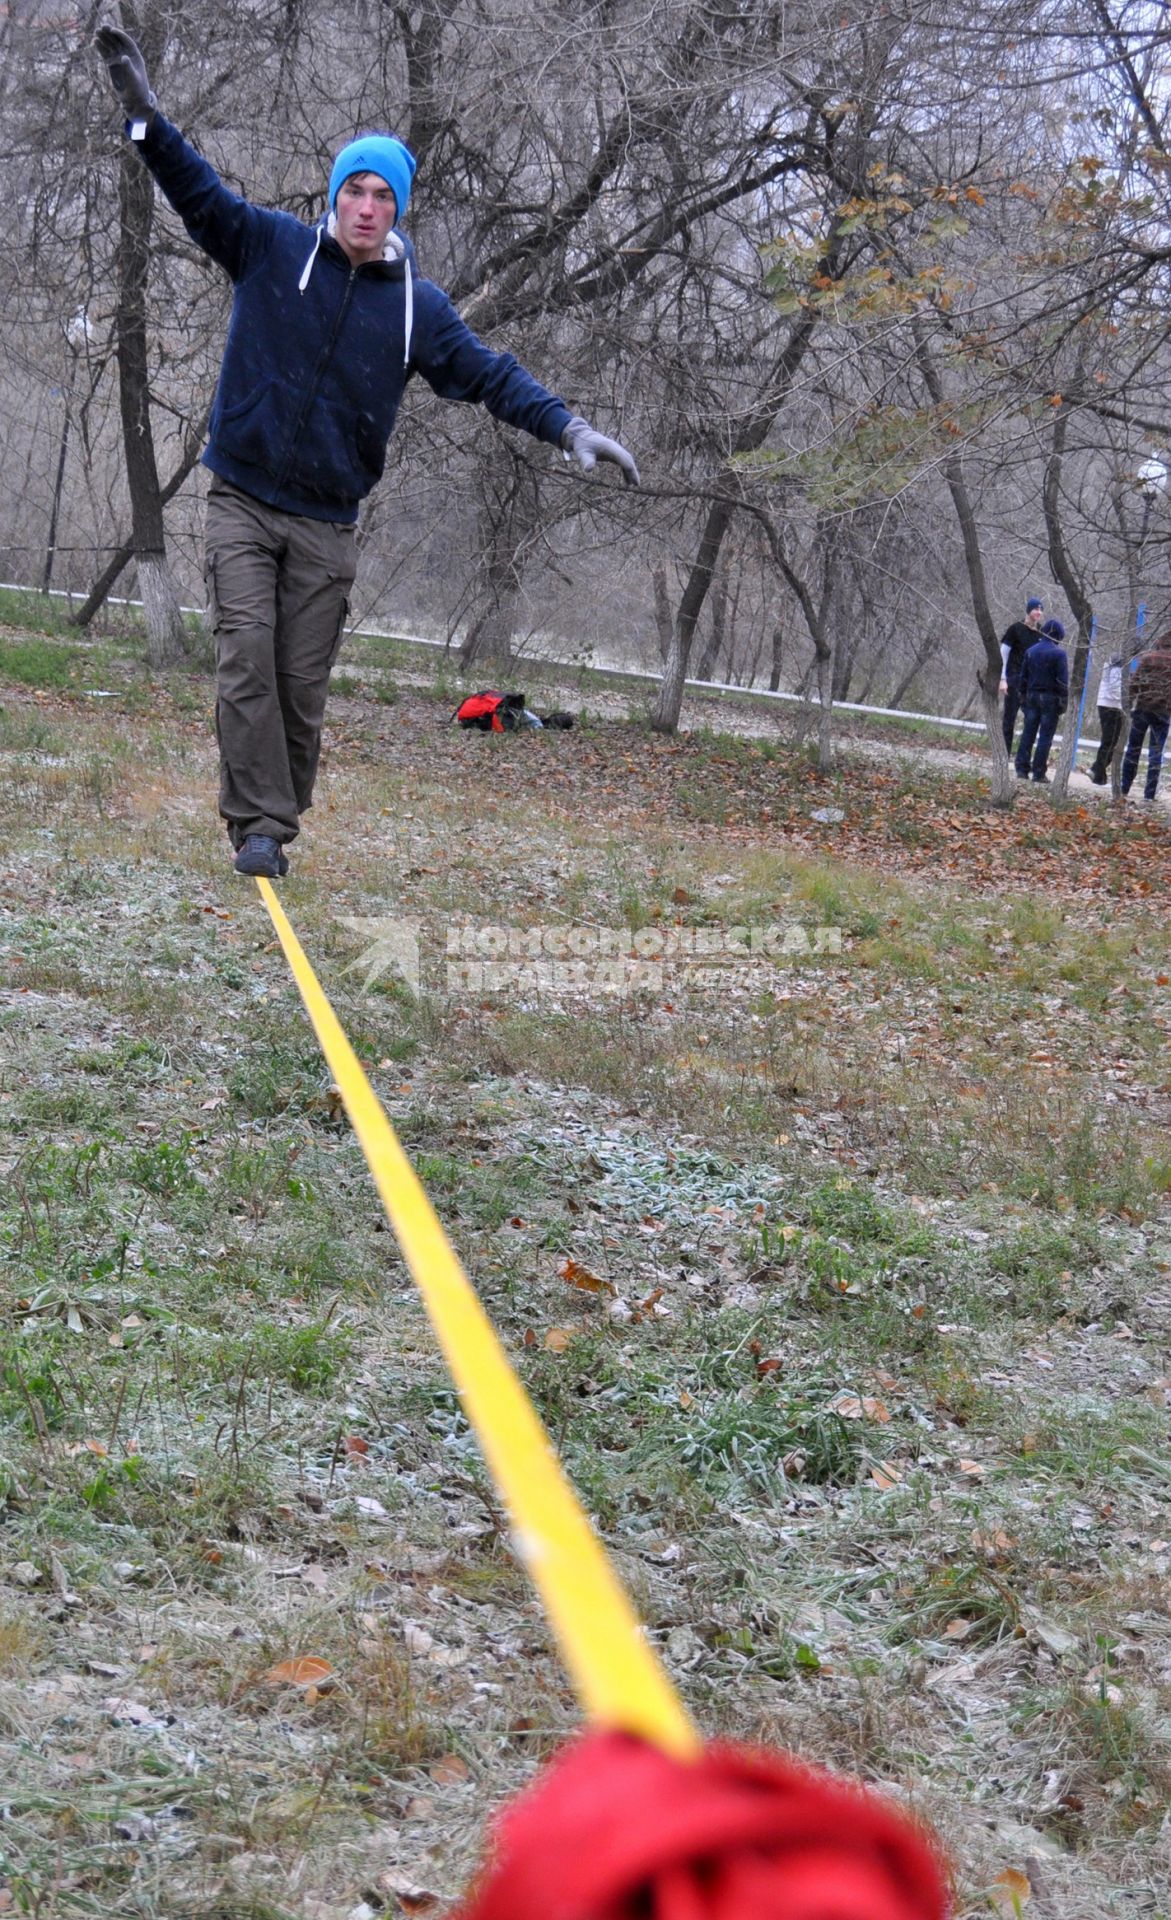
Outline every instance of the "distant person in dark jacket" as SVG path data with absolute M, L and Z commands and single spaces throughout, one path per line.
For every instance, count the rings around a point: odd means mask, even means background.
M 1135 668 L 1131 689 L 1131 724 L 1121 770 L 1121 793 L 1128 794 L 1136 776 L 1144 740 L 1149 733 L 1147 766 L 1144 799 L 1151 802 L 1156 798 L 1164 750 L 1171 721 L 1171 630 L 1159 636 L 1152 647 L 1140 655 Z
M 1107 784 L 1111 765 L 1122 727 L 1122 683 L 1123 661 L 1121 655 L 1115 655 L 1107 664 L 1102 673 L 1097 697 L 1100 737 L 1098 752 L 1087 774 L 1093 784 L 1103 786 Z
M 622 445 L 599 434 L 508 356 L 478 341 L 440 287 L 416 275 L 411 247 L 396 229 L 408 203 L 416 162 L 406 146 L 388 134 L 363 135 L 339 152 L 331 173 L 327 215 L 315 226 L 238 198 L 158 110 L 139 47 L 119 28 L 101 27 L 95 39 L 143 160 L 198 246 L 222 267 L 234 285 L 232 313 L 203 462 L 211 469 L 206 535 L 208 589 L 216 637 L 220 804 L 240 873 L 276 878 L 288 871 L 287 848 L 312 800 L 330 670 L 341 642 L 356 565 L 354 527 L 360 502 L 379 480 L 403 390 L 416 372 L 443 398 L 481 403 L 497 418 L 573 455 L 586 472 L 602 459 L 618 465 L 627 484 L 639 484 L 636 463 Z
M 1026 652 L 1020 675 L 1020 690 L 1024 721 L 1015 762 L 1016 777 L 1048 785 L 1046 766 L 1057 723 L 1068 701 L 1069 680 L 1067 655 L 1062 643 L 1065 629 L 1060 621 L 1052 618 L 1043 625 L 1040 637 Z
M 1020 676 L 1026 651 L 1035 643 L 1044 615 L 1043 601 L 1031 596 L 1027 601 L 1024 621 L 1014 621 L 1006 630 L 1001 641 L 1002 675 L 999 691 L 1004 700 L 1003 723 L 1006 752 L 1012 758 L 1015 724 L 1020 708 Z

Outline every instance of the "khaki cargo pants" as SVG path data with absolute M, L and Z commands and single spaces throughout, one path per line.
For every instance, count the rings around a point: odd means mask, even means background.
M 266 834 L 285 844 L 297 836 L 300 816 L 312 803 L 330 671 L 341 643 L 356 566 L 355 528 L 284 513 L 268 507 L 215 475 L 209 490 L 206 523 L 206 580 L 216 648 L 216 727 L 220 753 L 220 810 L 234 848 L 250 833 Z

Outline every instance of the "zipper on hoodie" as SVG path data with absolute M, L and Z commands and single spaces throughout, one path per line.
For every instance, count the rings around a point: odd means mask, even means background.
M 350 264 L 345 288 L 327 340 L 321 352 L 295 424 L 286 456 L 274 483 L 277 490 L 283 490 L 291 469 L 308 416 L 318 396 L 348 308 L 359 268 Z

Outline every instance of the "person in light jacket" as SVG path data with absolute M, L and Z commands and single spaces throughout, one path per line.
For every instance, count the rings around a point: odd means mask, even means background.
M 1110 768 L 1122 728 L 1122 679 L 1123 663 L 1121 655 L 1115 655 L 1103 669 L 1097 697 L 1100 737 L 1098 752 L 1092 765 L 1088 770 L 1088 777 L 1094 785 L 1103 786 L 1108 782 Z

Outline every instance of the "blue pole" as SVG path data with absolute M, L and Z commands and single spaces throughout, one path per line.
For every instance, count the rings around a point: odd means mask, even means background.
M 1096 614 L 1091 620 L 1076 727 L 1074 747 L 1070 765 L 1072 770 L 1076 763 L 1082 727 L 1085 703 L 1088 686 L 1094 641 L 1096 634 Z
M 1138 604 L 1136 612 L 1136 634 L 1141 634 L 1145 624 L 1147 606 L 1145 602 Z

